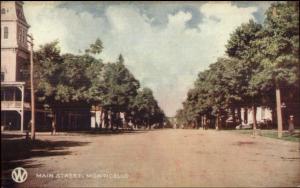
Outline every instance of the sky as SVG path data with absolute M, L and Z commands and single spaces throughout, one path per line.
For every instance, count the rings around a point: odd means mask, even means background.
M 259 23 L 263 22 L 265 10 L 270 6 L 271 2 L 143 2 L 49 2 L 24 2 L 24 14 L 30 26 L 29 32 L 34 36 L 36 49 L 41 45 L 58 39 L 62 53 L 73 53 L 78 54 L 83 53 L 86 48 L 98 38 L 102 40 L 105 50 L 98 56 L 105 62 L 115 62 L 119 54 L 123 55 L 127 67 L 140 82 L 142 87 L 148 87 L 152 89 L 155 97 L 167 116 L 174 116 L 177 110 L 182 107 L 182 103 L 185 99 L 188 90 L 192 88 L 199 72 L 208 68 L 209 64 L 214 63 L 217 58 L 225 55 L 225 46 L 232 32 L 240 25 L 247 22 L 251 19 Z

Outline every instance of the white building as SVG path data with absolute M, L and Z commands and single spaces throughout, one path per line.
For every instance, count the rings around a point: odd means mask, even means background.
M 29 102 L 30 98 L 29 71 L 29 58 L 30 56 L 27 41 L 27 34 L 29 26 L 27 23 L 23 13 L 23 2 L 19 1 L 1 1 L 1 125 L 9 128 L 23 131 L 24 129 L 25 122 L 29 120 L 28 114 L 30 109 Z
M 267 120 L 270 121 L 272 121 L 272 110 L 271 110 L 267 108 L 261 107 L 257 107 L 256 118 L 257 122 L 263 122 Z M 253 111 L 254 110 L 250 109 L 245 110 L 247 109 L 242 108 L 241 111 L 241 116 L 242 122 L 247 122 L 248 124 L 252 124 L 253 122 Z

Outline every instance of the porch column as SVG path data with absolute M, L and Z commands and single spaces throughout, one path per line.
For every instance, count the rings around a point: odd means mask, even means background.
M 21 132 L 25 131 L 24 130 L 24 86 L 22 86 L 20 87 L 21 93 L 21 114 L 20 112 L 21 118 Z

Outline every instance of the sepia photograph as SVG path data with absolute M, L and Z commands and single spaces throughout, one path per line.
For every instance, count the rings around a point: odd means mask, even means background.
M 1 188 L 62 187 L 300 187 L 300 70 L 299 29 L 299 1 L 66 1 L 1 1 Z

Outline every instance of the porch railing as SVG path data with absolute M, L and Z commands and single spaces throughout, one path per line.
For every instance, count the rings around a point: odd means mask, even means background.
M 22 106 L 22 102 L 20 101 L 1 101 L 1 109 L 6 109 L 17 108 L 21 108 Z M 24 102 L 24 108 L 30 108 L 30 103 L 26 102 Z

